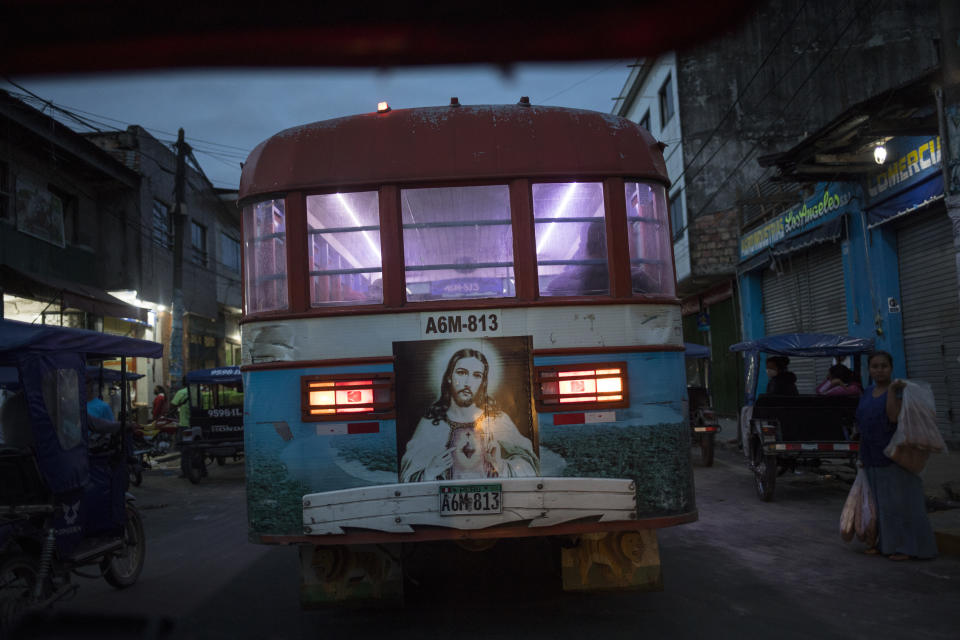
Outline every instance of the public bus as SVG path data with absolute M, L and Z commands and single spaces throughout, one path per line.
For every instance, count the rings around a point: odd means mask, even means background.
M 254 148 L 244 166 L 240 185 L 243 237 L 244 313 L 241 332 L 249 532 L 254 543 L 299 545 L 303 605 L 402 596 L 405 576 L 444 575 L 477 556 L 501 578 L 524 571 L 496 554 L 521 543 L 548 550 L 565 590 L 659 588 L 661 578 L 656 529 L 696 521 L 680 306 L 676 294 L 663 146 L 637 124 L 611 114 L 530 104 L 466 106 L 454 98 L 448 106 L 392 110 L 382 102 L 374 112 L 309 124 L 280 132 Z

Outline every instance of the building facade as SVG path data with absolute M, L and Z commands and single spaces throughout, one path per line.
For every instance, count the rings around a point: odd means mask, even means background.
M 176 153 L 138 126 L 108 134 L 83 135 L 7 93 L 0 92 L 0 288 L 3 294 L 3 317 L 27 322 L 73 326 L 154 340 L 169 345 L 173 280 L 173 223 L 171 215 L 176 173 Z M 185 177 L 187 228 L 184 256 L 184 362 L 187 370 L 237 363 L 239 355 L 240 271 L 239 214 L 232 199 L 214 190 L 202 173 L 187 166 Z M 131 362 L 127 366 L 145 375 L 136 385 L 136 404 L 149 404 L 154 384 L 169 385 L 169 349 L 163 361 Z
M 747 228 L 740 239 L 740 271 L 745 339 L 785 332 L 828 332 L 868 338 L 893 355 L 895 376 L 929 383 L 936 401 L 938 425 L 947 443 L 960 443 L 960 300 L 953 228 L 944 201 L 943 153 L 935 94 L 939 74 L 933 71 L 905 85 L 887 91 L 855 105 L 789 150 L 761 160 L 776 170 L 778 180 L 812 186 L 811 197 Z M 808 392 L 825 376 L 829 362 L 814 364 L 793 362 L 801 393 Z
M 742 324 L 737 286 L 738 239 L 744 229 L 807 200 L 814 194 L 790 183 L 771 182 L 772 168 L 758 164 L 757 159 L 798 143 L 847 107 L 914 77 L 936 64 L 939 32 L 937 4 L 934 0 L 915 0 L 874 7 L 868 3 L 831 3 L 824 0 L 767 0 L 733 31 L 695 48 L 635 62 L 613 112 L 644 124 L 656 138 L 667 144 L 668 169 L 673 182 L 670 198 L 677 277 L 685 315 L 685 340 L 710 345 L 714 362 L 714 402 L 722 413 L 735 414 L 743 390 L 738 360 L 727 349 L 740 338 Z

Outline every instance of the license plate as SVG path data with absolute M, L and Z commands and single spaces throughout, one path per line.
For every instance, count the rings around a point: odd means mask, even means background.
M 439 513 L 443 516 L 461 515 L 492 514 L 502 513 L 502 486 L 498 484 L 477 484 L 473 485 L 441 485 L 439 489 Z

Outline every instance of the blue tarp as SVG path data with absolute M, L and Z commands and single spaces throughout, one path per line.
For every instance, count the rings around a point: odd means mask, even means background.
M 804 357 L 844 356 L 871 351 L 874 347 L 874 340 L 868 339 L 830 334 L 802 333 L 791 333 L 769 336 L 755 340 L 738 343 L 731 346 L 730 350 L 734 352 L 759 352 L 778 355 Z
M 186 376 L 188 384 L 194 383 L 207 384 L 222 383 L 226 384 L 240 382 L 242 378 L 239 366 L 225 366 L 212 369 L 190 371 Z
M 0 320 L 0 364 L 15 364 L 17 352 L 66 352 L 83 353 L 87 359 L 101 359 L 124 356 L 131 357 L 162 358 L 163 345 L 149 341 L 86 330 L 46 325 L 37 325 L 8 320 Z
M 685 349 L 685 357 L 690 358 L 710 358 L 710 351 L 709 347 L 702 345 L 691 343 L 684 343 Z

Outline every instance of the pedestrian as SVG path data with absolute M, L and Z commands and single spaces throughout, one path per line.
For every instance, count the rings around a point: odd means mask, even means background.
M 168 407 L 168 405 L 165 393 L 165 388 L 161 385 L 157 385 L 154 389 L 155 397 L 153 401 L 152 412 L 152 419 L 154 422 L 165 415 Z
M 766 394 L 779 395 L 798 395 L 796 383 L 797 378 L 795 374 L 788 370 L 789 360 L 786 356 L 768 356 L 766 360 L 766 372 L 769 380 L 766 390 Z
M 870 488 L 876 502 L 878 539 L 876 546 L 866 549 L 867 554 L 882 554 L 893 560 L 905 560 L 909 558 L 934 558 L 937 553 L 935 538 L 926 511 L 926 504 L 921 477 L 896 464 L 882 452 L 895 433 L 901 406 L 902 390 L 907 384 L 901 380 L 891 380 L 893 357 L 885 351 L 874 351 L 868 358 L 870 378 L 873 382 L 862 395 L 856 413 L 857 428 L 861 434 L 859 464 L 865 469 Z
M 179 420 L 178 424 L 181 428 L 190 426 L 190 417 L 189 394 L 185 375 L 182 379 L 182 386 L 175 394 L 170 402 L 171 406 L 178 409 Z

